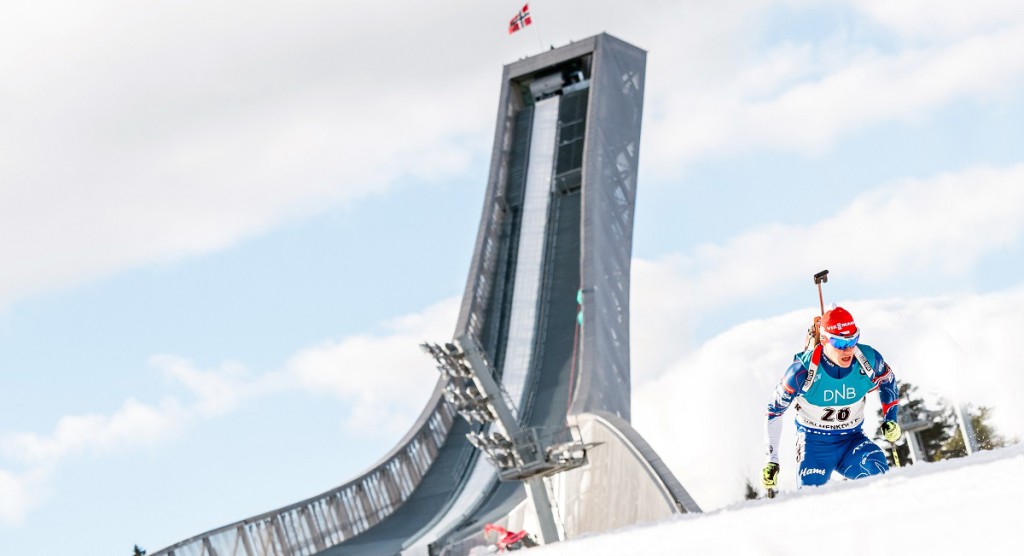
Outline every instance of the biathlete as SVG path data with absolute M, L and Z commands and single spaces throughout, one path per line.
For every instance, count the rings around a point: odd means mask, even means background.
M 762 484 L 769 490 L 776 488 L 779 471 L 778 446 L 785 412 L 795 400 L 796 422 L 798 436 L 796 454 L 799 487 L 826 484 L 834 470 L 850 480 L 887 472 L 888 466 L 884 452 L 862 432 L 866 394 L 877 390 L 882 406 L 883 420 L 881 430 L 886 440 L 893 443 L 901 437 L 901 431 L 897 422 L 898 400 L 898 386 L 892 370 L 877 350 L 859 342 L 860 332 L 851 314 L 841 307 L 834 307 L 824 313 L 811 329 L 811 338 L 818 341 L 808 343 L 808 349 L 797 354 L 778 385 L 768 405 L 766 423 L 767 463 L 762 472 Z

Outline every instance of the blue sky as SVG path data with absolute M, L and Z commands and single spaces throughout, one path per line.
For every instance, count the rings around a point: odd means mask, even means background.
M 502 64 L 605 31 L 649 51 L 635 231 L 632 305 L 635 424 L 705 507 L 727 504 L 759 465 L 762 404 L 799 343 L 817 302 L 811 274 L 829 267 L 828 300 L 845 303 L 900 375 L 940 395 L 993 406 L 1003 429 L 1024 436 L 1024 415 L 1007 393 L 1024 389 L 1012 350 L 998 339 L 1024 334 L 1024 20 L 1012 0 L 887 2 L 882 0 L 682 2 L 533 2 L 534 26 L 509 37 L 505 24 L 521 6 L 502 2 L 350 3 L 51 1 L 28 4 L 0 2 L 0 261 L 0 539 L 3 554 L 128 553 L 134 543 L 153 551 L 199 532 L 323 492 L 358 474 L 394 445 L 421 410 L 437 375 L 416 343 L 451 337 L 475 237 L 486 180 Z M 704 437 L 709 413 L 722 433 L 700 446 L 677 438 Z

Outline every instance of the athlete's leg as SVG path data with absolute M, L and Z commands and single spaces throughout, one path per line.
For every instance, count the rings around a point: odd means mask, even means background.
M 856 433 L 848 445 L 848 450 L 843 456 L 839 463 L 837 470 L 844 476 L 850 479 L 855 479 L 888 472 L 888 465 L 884 452 L 873 442 L 861 433 Z
M 842 451 L 836 449 L 835 440 L 831 435 L 821 435 L 798 431 L 797 438 L 798 487 L 824 485 L 829 479 L 832 472 L 838 464 Z

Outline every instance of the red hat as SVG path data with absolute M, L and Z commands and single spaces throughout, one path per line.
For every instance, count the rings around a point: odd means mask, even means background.
M 851 314 L 843 308 L 838 306 L 825 312 L 820 323 L 822 328 L 827 334 L 848 337 L 858 334 L 858 329 Z

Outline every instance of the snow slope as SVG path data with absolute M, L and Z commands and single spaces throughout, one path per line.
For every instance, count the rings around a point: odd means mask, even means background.
M 856 481 L 833 480 L 823 487 L 781 493 L 775 498 L 742 502 L 705 514 L 694 514 L 529 550 L 530 556 L 646 555 L 651 554 L 740 555 L 757 554 L 776 555 L 816 553 L 845 554 L 1024 554 L 1024 543 L 1016 533 L 1024 530 L 1020 507 L 1024 499 L 1024 443 L 1007 448 L 976 454 L 970 457 L 897 469 L 885 475 Z

